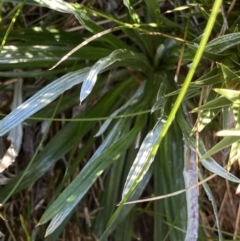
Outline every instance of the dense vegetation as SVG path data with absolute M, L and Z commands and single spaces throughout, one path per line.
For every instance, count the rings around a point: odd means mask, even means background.
M 11 240 L 114 240 L 118 241 L 143 240 L 187 240 L 240 240 L 240 209 L 237 185 L 240 181 L 237 177 L 238 171 L 240 135 L 239 130 L 240 118 L 239 114 L 240 98 L 239 46 L 240 36 L 238 29 L 240 3 L 236 1 L 187 1 L 169 1 L 147 0 L 138 1 L 120 0 L 65 1 L 61 0 L 3 0 L 1 4 L 0 91 L 0 180 L 1 184 L 0 197 L 1 208 L 0 239 Z

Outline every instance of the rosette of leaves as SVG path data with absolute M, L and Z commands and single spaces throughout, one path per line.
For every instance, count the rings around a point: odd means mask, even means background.
M 185 185 L 182 173 L 189 159 L 184 149 L 184 145 L 193 152 L 197 151 L 205 168 L 231 181 L 239 183 L 239 179 L 228 173 L 210 157 L 205 155 L 206 150 L 202 140 L 197 143 L 194 135 L 190 136 L 191 126 L 186 109 L 198 100 L 200 95 L 200 88 L 229 86 L 233 83 L 224 75 L 232 73 L 236 82 L 237 74 L 223 63 L 210 71 L 209 61 L 229 60 L 234 67 L 237 63 L 235 52 L 228 52 L 236 47 L 237 35 L 217 38 L 208 43 L 204 52 L 199 57 L 204 57 L 198 70 L 194 72 L 195 78 L 180 102 L 175 99 L 195 58 L 199 55 L 197 45 L 201 45 L 200 35 L 204 32 L 204 28 L 209 20 L 209 5 L 171 5 L 170 10 L 166 12 L 167 3 L 160 3 L 155 0 L 139 2 L 127 1 L 119 2 L 119 12 L 101 9 L 96 0 L 88 4 L 69 3 L 59 0 L 51 1 L 47 0 L 13 1 L 8 0 L 3 5 L 7 12 L 14 6 L 16 22 L 6 35 L 0 35 L 3 40 L 0 59 L 0 73 L 2 77 L 24 78 L 23 86 L 24 102 L 0 121 L 0 135 L 3 136 L 21 122 L 26 127 L 37 128 L 47 122 L 49 126 L 39 133 L 44 136 L 38 141 L 31 159 L 0 191 L 0 200 L 4 208 L 9 202 L 34 185 L 42 187 L 37 200 L 42 200 L 43 208 L 37 212 L 38 222 L 36 228 L 26 228 L 26 216 L 20 220 L 22 228 L 17 236 L 26 235 L 29 240 L 45 236 L 47 240 L 57 240 L 63 231 L 72 238 L 84 236 L 93 240 L 132 240 L 140 236 L 145 240 L 182 240 L 193 232 L 187 225 L 187 219 L 192 214 L 188 204 L 192 201 L 199 202 L 195 196 L 193 200 L 186 198 L 183 190 L 180 194 L 145 205 L 123 204 L 149 195 L 160 196 L 184 189 Z M 219 90 L 210 91 L 204 105 L 195 110 L 201 113 L 199 121 L 205 123 L 204 114 L 214 117 L 226 106 L 231 106 L 234 100 Z M 41 9 L 49 18 L 42 16 L 25 28 L 22 21 L 31 17 L 22 15 L 17 17 L 18 11 L 26 12 L 32 9 Z M 212 34 L 213 38 L 224 23 L 222 16 L 219 14 Z M 62 27 L 64 21 L 77 25 L 71 29 L 77 28 L 80 32 L 70 32 Z M 43 80 L 41 85 L 31 86 L 40 76 Z M 168 119 L 174 109 L 179 111 L 173 119 Z M 11 92 L 12 88 L 4 84 L 1 89 Z M 29 203 L 29 210 L 37 210 L 36 205 Z M 72 111 L 80 102 L 76 115 L 72 115 Z M 218 13 L 220 1 L 216 1 L 218 5 L 212 7 Z M 218 224 L 219 239 L 221 240 L 221 230 Z M 198 233 L 198 219 L 196 225 L 194 232 Z M 60 174 L 55 176 L 55 170 L 60 170 Z M 51 172 L 52 178 L 44 179 Z M 6 13 L 5 24 L 10 17 Z M 53 184 L 53 191 L 47 189 Z M 218 212 L 214 209 L 216 219 Z M 54 66 L 53 70 L 47 70 Z

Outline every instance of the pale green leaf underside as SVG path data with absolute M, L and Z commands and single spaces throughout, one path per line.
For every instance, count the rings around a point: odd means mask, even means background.
M 149 168 L 151 164 L 154 159 L 156 152 L 153 153 L 153 150 L 156 146 L 156 142 L 159 137 L 159 134 L 160 136 L 163 125 L 163 120 L 159 120 L 154 127 L 153 130 L 148 133 L 143 142 L 131 168 L 127 177 L 127 179 L 125 183 L 122 195 L 122 200 L 125 197 L 134 184 L 135 182 L 139 182 L 145 174 L 146 172 Z
M 91 68 L 89 72 L 84 79 L 80 94 L 80 102 L 82 102 L 91 92 L 91 91 L 95 84 L 97 79 L 97 76 L 102 70 L 107 68 L 114 63 L 118 61 L 122 61 L 131 59 L 135 59 L 136 61 L 141 60 L 143 60 L 143 62 L 147 62 L 145 56 L 128 50 L 119 49 L 114 51 L 109 55 L 110 56 L 101 59 L 94 64 Z
M 238 31 L 237 33 L 225 34 L 227 35 L 220 36 L 214 39 L 208 43 L 205 50 L 214 53 L 221 53 L 226 50 L 233 47 L 238 45 L 240 40 L 240 34 Z
M 13 111 L 0 121 L 0 136 L 4 135 L 10 130 L 25 120 L 50 103 L 54 100 L 61 94 L 67 90 L 78 84 L 82 82 L 85 76 L 88 72 L 90 68 L 84 68 L 84 69 L 69 73 L 56 80 L 43 88 Z
M 59 0 L 53 0 L 55 1 L 49 0 L 28 0 L 27 3 L 28 4 L 40 6 L 49 8 L 56 11 L 64 13 L 74 13 L 75 10 L 71 4 L 65 1 Z M 3 2 L 9 2 L 22 3 L 22 0 L 3 0 Z
M 4 135 L 11 129 L 31 116 L 54 100 L 61 94 L 67 90 L 80 83 L 84 81 L 81 92 L 81 101 L 87 97 L 93 87 L 96 80 L 98 74 L 103 71 L 112 64 L 117 61 L 123 62 L 127 59 L 135 59 L 136 61 L 140 59 L 146 64 L 146 60 L 143 56 L 127 50 L 116 50 L 108 57 L 102 59 L 98 61 L 96 65 L 91 68 L 85 68 L 81 70 L 70 73 L 63 76 L 42 89 L 9 114 L 4 119 L 0 121 L 0 136 Z
M 222 130 L 217 132 L 216 135 L 219 136 L 239 136 L 240 138 L 240 129 L 225 129 L 227 130 Z

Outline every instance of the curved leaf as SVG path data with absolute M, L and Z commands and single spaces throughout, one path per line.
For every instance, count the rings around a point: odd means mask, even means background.
M 199 152 L 198 153 L 201 159 L 201 163 L 205 168 L 214 173 L 228 180 L 236 183 L 240 183 L 240 179 L 228 172 L 222 167 L 211 157 L 206 157 L 207 152 L 205 147 L 201 139 L 200 138 L 198 145 Z M 191 127 L 190 125 L 183 115 L 182 111 L 179 111 L 177 118 L 178 122 L 183 134 L 185 141 L 190 148 L 195 151 L 196 151 L 196 146 L 197 144 L 195 135 L 189 136 L 190 130 L 191 132 Z
M 206 46 L 205 50 L 208 51 L 212 53 L 221 53 L 228 49 L 233 47 L 239 45 L 240 37 L 240 33 L 238 32 L 236 33 L 232 33 L 220 36 L 216 38 L 215 38 L 209 42 Z
M 123 110 L 127 108 L 129 106 L 135 103 L 142 94 L 144 90 L 145 84 L 147 82 L 144 82 L 137 90 L 130 100 L 128 101 L 118 109 L 111 114 L 110 117 L 113 117 L 115 116 Z M 110 118 L 109 119 L 105 121 L 99 130 L 96 134 L 95 137 L 102 135 L 106 130 L 112 121 L 112 119 Z
M 84 79 L 80 94 L 80 104 L 89 95 L 96 82 L 97 78 L 97 75 L 104 69 L 105 69 L 114 63 L 118 61 L 127 61 L 125 60 L 133 59 L 138 61 L 141 60 L 144 64 L 147 61 L 145 56 L 141 54 L 137 53 L 124 49 L 119 49 L 114 51 L 109 55 L 110 56 L 101 59 L 94 64 L 91 68 L 89 72 Z
M 52 166 L 63 156 L 77 144 L 89 131 L 96 123 L 91 121 L 85 122 L 81 122 L 77 121 L 75 122 L 71 122 L 65 125 L 62 130 L 57 133 L 37 156 L 29 170 L 25 175 L 23 181 L 19 185 L 17 190 L 18 192 L 30 185 L 40 178 Z M 105 115 L 121 93 L 129 88 L 130 81 L 126 81 L 121 83 L 113 89 L 111 93 L 106 93 L 100 101 L 88 111 L 81 113 L 75 118 L 87 118 L 100 117 L 101 115 Z M 0 194 L 0 202 L 4 202 L 3 201 L 9 193 L 15 186 L 21 176 L 22 175 L 18 175 L 8 184 L 1 189 Z
M 4 46 L 3 50 L 0 56 L 0 69 L 12 68 L 17 67 L 19 68 L 20 66 L 24 67 L 28 67 L 30 62 L 32 66 L 42 67 L 50 66 L 56 61 L 68 52 L 70 51 L 71 47 L 56 46 L 42 45 L 28 45 L 24 46 L 12 45 L 7 45 L 9 46 Z M 110 54 L 110 50 L 102 48 L 86 46 L 73 55 L 70 56 L 66 61 L 66 63 L 73 63 L 73 61 L 83 60 L 84 59 L 95 60 L 99 58 L 105 57 L 106 55 Z
M 119 129 L 123 124 L 123 122 L 116 126 L 107 140 L 100 146 L 98 150 L 91 159 L 82 171 L 74 180 L 61 194 L 50 206 L 45 212 L 41 218 L 38 225 L 42 224 L 53 218 L 46 232 L 46 236 L 50 234 L 58 227 L 71 211 L 78 203 L 99 175 L 114 161 L 132 144 L 136 137 L 139 131 L 142 127 L 144 123 L 144 119 L 141 119 L 133 129 L 119 139 L 117 140 L 119 134 Z M 125 134 L 122 131 L 121 134 Z
M 70 73 L 69 73 L 54 81 L 42 89 L 14 110 L 3 119 L 0 122 L 0 136 L 5 134 L 14 127 L 44 107 L 50 103 L 54 100 L 65 91 L 82 82 L 85 76 L 88 72 L 90 68 L 87 68 Z

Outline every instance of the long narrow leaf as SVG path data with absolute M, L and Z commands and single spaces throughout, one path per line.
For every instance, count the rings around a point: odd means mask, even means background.
M 85 78 L 81 89 L 80 98 L 80 102 L 82 102 L 90 93 L 95 84 L 97 79 L 97 75 L 104 69 L 105 69 L 114 63 L 118 61 L 123 61 L 131 59 L 137 60 L 141 59 L 142 61 L 146 63 L 146 57 L 143 55 L 137 53 L 131 52 L 133 51 L 118 49 L 120 50 L 116 50 L 107 57 L 99 60 L 97 63 L 92 66 L 89 72 Z
M 198 188 L 196 187 L 186 191 L 187 207 L 187 230 L 185 238 L 185 241 L 196 241 L 198 236 L 199 217 L 198 192 Z M 197 179 L 196 156 L 195 152 L 191 151 L 191 149 L 185 145 L 185 167 L 183 172 L 185 183 L 185 188 L 192 186 L 197 184 Z
M 135 94 L 133 95 L 129 101 L 128 101 L 122 106 L 109 116 L 112 117 L 114 117 L 115 116 L 123 110 L 127 108 L 129 106 L 135 103 L 137 100 L 142 94 L 145 86 L 145 81 L 137 90 Z M 98 136 L 102 135 L 108 127 L 112 121 L 112 119 L 110 118 L 109 119 L 105 121 L 95 136 L 97 137 Z
M 195 71 L 199 63 L 202 56 L 209 37 L 213 28 L 215 21 L 217 17 L 218 11 L 221 5 L 222 1 L 220 0 L 216 0 L 214 3 L 211 14 L 206 27 L 198 49 L 194 58 L 190 69 L 187 75 L 181 90 L 174 104 L 166 122 L 166 123 L 163 128 L 162 132 L 157 141 L 158 145 L 160 145 L 169 128 L 172 123 L 179 108 L 182 103 L 182 102 L 190 84 L 193 77 L 195 73 Z
M 71 122 L 64 126 L 64 127 L 61 131 L 57 133 L 38 155 L 35 160 L 28 172 L 25 175 L 24 179 L 19 185 L 17 190 L 18 192 L 30 185 L 40 178 L 53 165 L 72 148 L 78 143 L 80 139 L 84 137 L 95 124 L 94 122 Z M 115 87 L 110 94 L 109 91 L 98 103 L 98 105 L 96 105 L 89 110 L 79 114 L 76 118 L 82 117 L 87 118 L 100 117 L 101 115 L 105 115 L 111 106 L 122 92 L 129 88 L 129 83 L 130 82 L 126 81 Z M 10 183 L 2 188 L 0 192 L 0 202 L 2 202 L 15 186 L 21 176 L 22 175 L 14 177 Z
M 135 183 L 140 181 L 147 171 L 152 163 L 155 157 L 156 141 L 158 138 L 161 132 L 163 125 L 163 120 L 159 120 L 154 127 L 152 131 L 151 130 L 145 138 L 142 144 L 135 160 L 130 170 L 126 181 L 124 187 L 122 195 L 122 199 L 124 199 L 127 194 L 131 188 L 132 188 Z
M 88 95 L 92 89 L 95 83 L 98 73 L 103 71 L 112 64 L 117 61 L 122 61 L 130 59 L 138 60 L 141 59 L 143 64 L 148 64 L 146 58 L 142 54 L 138 54 L 127 50 L 116 50 L 108 57 L 104 59 L 99 61 L 91 68 L 89 73 L 89 68 L 85 68 L 81 70 L 70 73 L 63 76 L 42 89 L 33 96 L 26 101 L 2 120 L 0 122 L 0 136 L 1 136 L 8 132 L 12 128 L 16 126 L 23 121 L 50 103 L 54 100 L 61 94 L 65 91 L 80 83 L 84 81 L 81 92 L 80 100 L 83 101 Z
M 49 0 L 28 0 L 27 3 L 27 4 L 36 5 L 38 6 L 50 8 L 50 9 L 64 13 L 73 13 L 74 11 L 74 9 L 71 4 L 65 1 L 61 0 L 53 0 L 55 1 Z M 3 2 L 23 3 L 22 2 L 22 0 L 3 0 Z
M 228 136 L 226 137 L 225 137 L 219 142 L 209 150 L 207 151 L 205 151 L 204 155 L 200 158 L 204 159 L 207 158 L 216 153 L 228 147 L 234 143 L 239 141 L 240 139 L 240 137 L 238 136 Z
M 132 205 L 121 205 L 118 207 L 108 223 L 107 227 L 102 235 L 99 240 L 100 241 L 106 241 L 108 236 L 113 232 L 119 222 L 124 222 L 124 219 L 134 206 L 134 204 L 130 204 Z M 146 173 L 140 182 L 138 186 L 134 189 L 129 198 L 130 202 L 132 200 L 135 200 L 139 198 L 147 184 L 152 174 L 152 172 L 151 167 Z
M 8 115 L 2 120 L 0 122 L 0 137 L 6 133 L 11 129 L 16 126 L 23 121 L 50 103 L 54 100 L 61 94 L 65 91 L 82 82 L 85 76 L 89 70 L 89 67 L 84 69 L 80 70 L 67 74 L 56 80 L 47 86 L 42 89 L 37 93 L 22 104 Z
M 217 206 L 216 202 L 215 201 L 214 197 L 211 191 L 211 190 L 206 182 L 202 182 L 204 183 L 202 184 L 205 191 L 207 195 L 209 200 L 211 201 L 214 212 L 215 220 L 216 220 L 216 224 L 218 229 L 218 233 L 219 241 L 222 241 L 223 239 L 220 225 L 220 221 L 218 217 Z M 201 182 L 203 179 L 201 172 L 198 173 L 198 175 Z
M 99 155 L 95 155 L 93 159 L 90 162 L 74 180 L 63 192 L 58 198 L 45 212 L 39 222 L 39 225 L 44 223 L 53 218 L 54 218 L 50 224 L 46 232 L 46 236 L 53 232 L 62 222 L 69 213 L 77 204 L 93 183 L 106 167 L 110 165 L 115 159 L 129 147 L 135 139 L 144 122 L 143 118 L 133 129 L 124 136 L 118 140 L 105 150 Z M 112 140 L 113 136 L 108 141 Z M 79 186 L 80 182 L 82 184 Z
M 199 143 L 199 148 L 198 146 L 199 151 L 198 153 L 201 159 L 201 163 L 205 168 L 214 173 L 228 180 L 236 183 L 240 183 L 240 179 L 228 172 L 216 162 L 213 158 L 209 157 L 207 158 L 205 157 L 206 149 L 204 145 L 202 140 L 200 139 L 198 145 Z M 180 127 L 182 131 L 185 141 L 190 148 L 194 151 L 196 151 L 197 144 L 195 135 L 189 136 L 189 134 L 191 131 L 191 127 L 183 115 L 182 111 L 179 111 L 177 118 Z
M 226 50 L 235 46 L 238 45 L 238 44 L 240 40 L 240 33 L 238 32 L 236 33 L 232 33 L 221 36 L 218 37 L 209 42 L 206 47 L 206 51 L 208 51 L 214 53 L 221 53 Z

